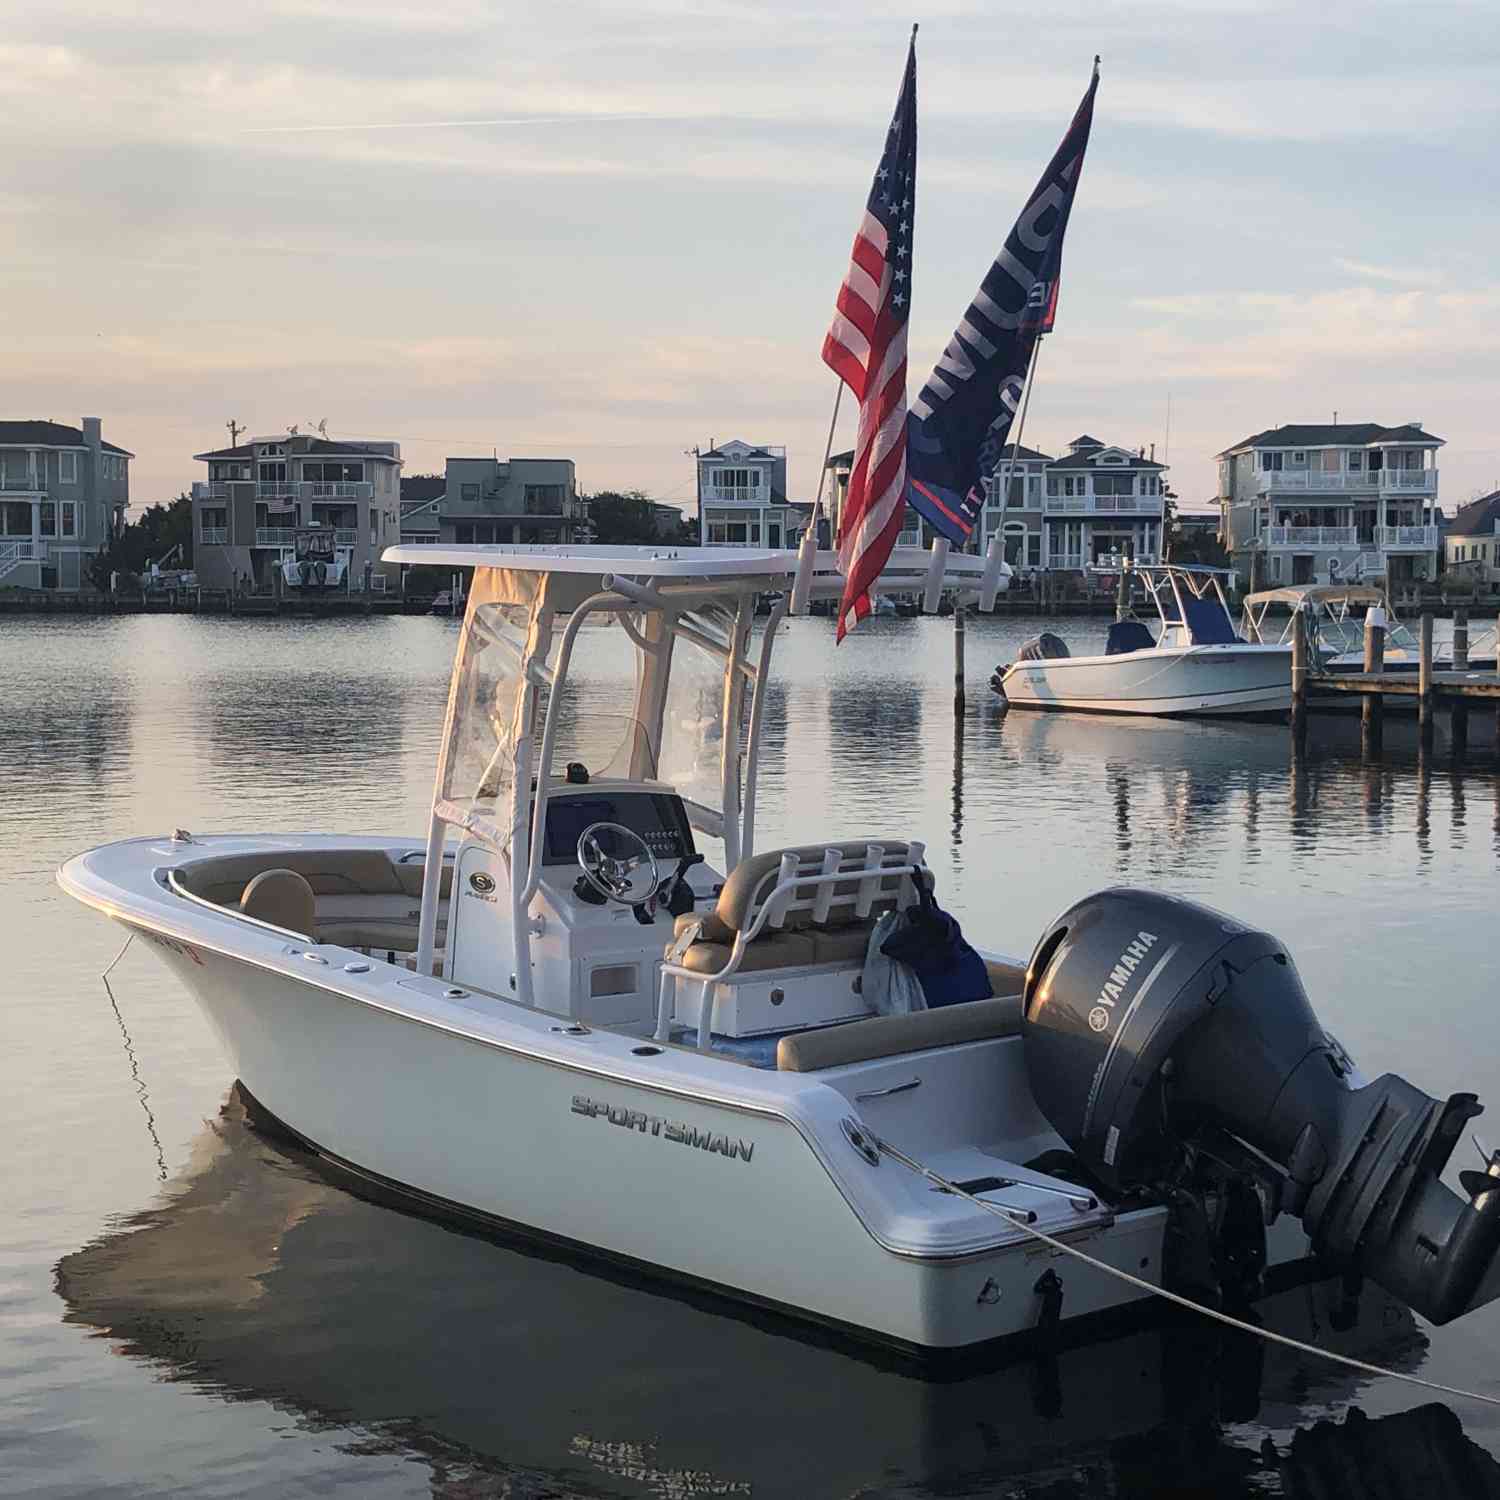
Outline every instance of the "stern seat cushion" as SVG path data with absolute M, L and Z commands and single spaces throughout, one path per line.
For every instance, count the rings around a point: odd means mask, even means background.
M 783 1036 L 777 1044 L 777 1068 L 783 1071 L 808 1072 L 917 1051 L 1018 1034 L 1022 1024 L 1022 996 L 1011 994 L 939 1008 L 854 1021 Z

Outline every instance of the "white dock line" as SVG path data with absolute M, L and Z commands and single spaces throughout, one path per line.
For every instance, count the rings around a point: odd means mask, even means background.
M 1398 1380 L 1439 1393 L 1500 1407 L 1499 1397 L 1447 1385 L 1367 1362 L 1323 1348 L 1251 1324 L 1182 1296 L 1099 1260 L 1029 1224 L 1023 1218 L 997 1204 L 987 1202 L 910 1157 L 866 1128 L 864 1132 L 879 1150 L 944 1191 L 956 1195 L 990 1213 L 1003 1218 L 1047 1246 L 1150 1295 L 1157 1296 L 1244 1333 L 1375 1376 Z

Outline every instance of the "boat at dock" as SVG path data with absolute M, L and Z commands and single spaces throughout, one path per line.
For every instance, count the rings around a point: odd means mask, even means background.
M 543 1240 L 915 1355 L 953 1355 L 1010 1338 L 1078 1337 L 1148 1313 L 1157 1287 L 1242 1306 L 1300 1279 L 1363 1275 L 1439 1323 L 1500 1294 L 1500 1157 L 1447 1188 L 1439 1176 L 1477 1103 L 1470 1094 L 1439 1101 L 1389 1073 L 1370 1082 L 1317 1022 L 1284 945 L 1219 913 L 1147 890 L 1085 895 L 1033 942 L 1002 925 L 977 934 L 977 971 L 933 908 L 935 885 L 921 828 L 817 829 L 797 846 L 762 850 L 755 840 L 762 730 L 785 597 L 754 636 L 756 598 L 791 591 L 795 555 L 747 548 L 634 549 L 393 547 L 385 560 L 471 569 L 427 829 L 408 834 L 166 832 L 97 847 L 62 866 L 63 889 L 149 942 L 211 1020 L 254 1118 L 289 1134 L 332 1166 L 424 1213 Z M 977 594 L 985 560 L 896 551 L 881 587 Z M 873 938 L 894 927 L 926 935 L 908 951 L 924 971 L 921 999 L 895 1003 L 866 985 Z M 588 663 L 627 656 L 629 699 L 599 703 Z M 1173 580 L 1187 652 L 1204 595 Z M 839 597 L 845 581 L 823 553 L 810 580 L 813 596 Z
M 1364 621 L 1369 609 L 1381 609 L 1385 632 L 1382 672 L 1418 672 L 1420 663 L 1420 642 L 1408 626 L 1398 618 L 1383 588 L 1375 585 L 1352 583 L 1322 583 L 1282 587 L 1251 594 L 1244 599 L 1241 632 L 1248 641 L 1290 645 L 1299 610 L 1311 626 L 1313 648 L 1321 672 L 1339 674 L 1364 671 Z M 1496 625 L 1490 623 L 1468 633 L 1467 669 L 1494 671 L 1496 662 Z M 1432 664 L 1435 671 L 1454 671 L 1455 621 L 1433 620 Z
M 1220 570 L 1183 565 L 1130 565 L 1125 577 L 1139 580 L 1157 615 L 1157 633 L 1134 614 L 1111 624 L 1101 655 L 1073 656 L 1059 637 L 1046 633 L 1024 644 L 1016 662 L 997 667 L 990 684 L 1007 705 L 1018 708 L 1187 717 L 1280 715 L 1291 707 L 1291 645 L 1246 641 L 1236 633 L 1222 589 Z

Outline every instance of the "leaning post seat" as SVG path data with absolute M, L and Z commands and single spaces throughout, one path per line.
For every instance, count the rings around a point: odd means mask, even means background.
M 881 914 L 916 901 L 911 872 L 925 868 L 923 843 L 896 839 L 858 839 L 769 851 L 742 861 L 726 880 L 712 912 L 679 915 L 663 965 L 657 1037 L 669 1036 L 679 979 L 700 984 L 699 1048 L 708 1048 L 718 985 L 737 974 L 816 966 L 862 966 L 873 922 Z

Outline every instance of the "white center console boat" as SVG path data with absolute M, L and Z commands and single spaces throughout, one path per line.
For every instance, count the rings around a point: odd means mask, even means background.
M 1367 1084 L 1316 1022 L 1282 945 L 1218 914 L 1149 892 L 1108 891 L 1081 901 L 1042 936 L 1029 963 L 987 958 L 988 998 L 875 1016 L 862 984 L 873 925 L 930 881 L 920 829 L 820 830 L 797 848 L 758 849 L 755 810 L 767 684 L 786 597 L 753 637 L 756 596 L 789 588 L 793 554 L 743 549 L 443 548 L 391 549 L 386 559 L 473 568 L 425 836 L 178 833 L 111 844 L 73 858 L 59 873 L 63 889 L 148 940 L 209 1016 L 258 1119 L 279 1124 L 339 1167 L 397 1192 L 421 1210 L 550 1238 L 913 1352 L 946 1352 L 1122 1313 L 1163 1282 L 1239 1301 L 1310 1267 L 1368 1276 L 1440 1321 L 1496 1294 L 1500 1166 L 1465 1174 L 1465 1197 L 1437 1179 L 1474 1101 L 1464 1094 L 1441 1103 L 1391 1075 Z M 627 700 L 605 714 L 579 688 L 581 662 L 600 655 L 632 668 Z M 928 554 L 896 554 L 886 586 L 920 587 Z M 952 557 L 943 584 L 974 590 L 984 561 Z M 813 594 L 842 586 L 826 558 Z
M 1190 717 L 1285 714 L 1291 705 L 1291 646 L 1244 641 L 1236 634 L 1221 587 L 1222 570 L 1182 565 L 1126 565 L 1129 576 L 1139 581 L 1157 614 L 1157 632 L 1137 617 L 1118 620 L 1110 627 L 1102 655 L 1073 656 L 1061 638 L 1046 632 L 1023 645 L 1017 662 L 997 668 L 991 686 L 1011 707 Z

